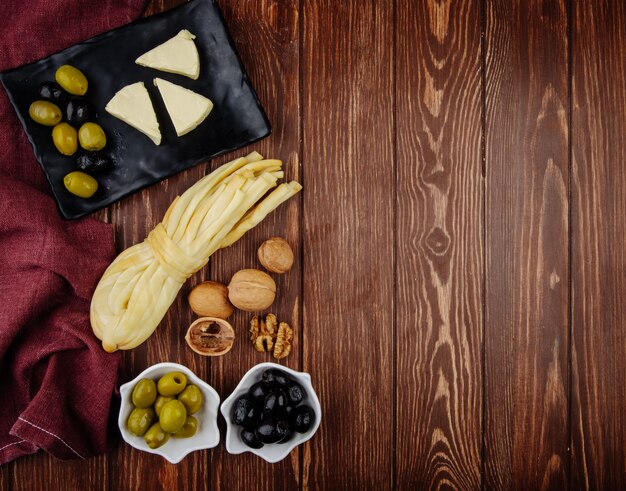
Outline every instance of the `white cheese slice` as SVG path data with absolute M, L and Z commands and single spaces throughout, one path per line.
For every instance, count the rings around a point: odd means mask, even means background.
M 157 87 L 164 101 L 167 111 L 173 123 L 178 136 L 182 136 L 188 133 L 194 129 L 205 120 L 213 108 L 213 104 L 211 100 L 190 90 L 159 78 L 155 78 L 154 83 Z
M 136 59 L 135 63 L 147 67 L 162 71 L 183 75 L 191 78 L 195 80 L 198 79 L 200 67 L 199 57 L 197 49 L 193 40 L 196 36 L 184 28 L 177 35 L 160 45 L 145 53 Z
M 110 114 L 123 121 L 146 135 L 158 146 L 161 141 L 161 135 L 157 118 L 148 92 L 143 82 L 138 82 L 124 87 L 116 93 L 106 106 L 105 110 Z

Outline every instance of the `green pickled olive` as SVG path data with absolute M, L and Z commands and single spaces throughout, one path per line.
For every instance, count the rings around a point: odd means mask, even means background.
M 98 188 L 98 182 L 91 176 L 79 171 L 74 171 L 67 174 L 64 178 L 64 185 L 69 192 L 81 198 L 89 198 L 94 195 Z
M 168 397 L 175 396 L 182 392 L 186 386 L 187 382 L 187 378 L 185 374 L 181 372 L 169 372 L 161 377 L 158 382 L 158 390 L 159 394 Z
M 137 383 L 133 389 L 131 398 L 134 405 L 138 408 L 147 408 L 153 405 L 157 397 L 157 389 L 154 380 L 144 378 Z
M 155 449 L 165 444 L 169 439 L 171 435 L 163 430 L 158 422 L 150 427 L 144 435 L 144 439 L 147 444 L 151 449 Z
M 103 149 L 106 145 L 106 136 L 100 125 L 88 121 L 81 126 L 78 132 L 78 137 L 81 147 L 89 151 L 97 151 Z
M 82 96 L 87 92 L 88 86 L 88 82 L 84 74 L 79 70 L 77 68 L 70 65 L 63 65 L 58 68 L 55 74 L 55 78 L 58 84 L 70 94 Z
M 77 150 L 78 146 L 76 129 L 67 123 L 63 122 L 56 125 L 52 131 L 52 137 L 54 145 L 61 154 L 68 156 L 73 155 Z
M 131 412 L 127 421 L 127 429 L 133 434 L 137 436 L 143 436 L 150 427 L 156 416 L 154 409 L 151 407 L 146 408 L 136 408 Z
M 193 414 L 197 412 L 200 408 L 203 401 L 203 397 L 201 392 L 199 388 L 195 385 L 189 385 L 178 395 L 178 400 L 184 404 L 188 415 Z
M 159 418 L 159 422 L 163 431 L 170 433 L 175 433 L 181 429 L 184 425 L 187 417 L 187 413 L 184 405 L 179 400 L 172 400 L 163 405 Z
M 198 423 L 196 418 L 192 416 L 188 416 L 185 421 L 183 427 L 172 436 L 179 438 L 187 438 L 191 437 L 195 435 L 197 431 Z
M 49 101 L 37 100 L 32 103 L 29 107 L 29 114 L 32 120 L 40 124 L 47 126 L 55 126 L 62 120 L 62 114 L 60 108 L 55 104 Z
M 174 397 L 167 397 L 159 395 L 156 400 L 154 404 L 154 408 L 157 416 L 160 416 L 161 410 L 163 406 L 164 405 L 168 402 L 174 400 Z

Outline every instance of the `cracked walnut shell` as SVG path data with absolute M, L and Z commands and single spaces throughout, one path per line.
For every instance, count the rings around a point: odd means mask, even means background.
M 204 356 L 220 356 L 225 354 L 232 348 L 235 337 L 235 333 L 231 325 L 224 319 L 212 317 L 202 317 L 193 322 L 189 328 L 185 338 L 186 342 L 193 351 Z

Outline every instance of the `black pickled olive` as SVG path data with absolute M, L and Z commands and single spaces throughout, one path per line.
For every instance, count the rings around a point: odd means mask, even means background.
M 78 157 L 77 161 L 77 165 L 79 169 L 83 171 L 94 172 L 105 170 L 109 169 L 113 164 L 111 160 L 106 156 L 102 154 L 95 152 L 90 152 L 85 154 Z

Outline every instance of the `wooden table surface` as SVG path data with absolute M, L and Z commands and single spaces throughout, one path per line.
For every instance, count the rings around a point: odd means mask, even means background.
M 118 250 L 141 241 L 161 219 L 171 200 L 215 166 L 252 149 L 286 161 L 286 175 L 303 183 L 305 190 L 232 247 L 214 255 L 209 265 L 187 283 L 153 338 L 124 355 L 122 382 L 133 377 L 150 364 L 167 360 L 185 364 L 215 387 L 224 400 L 251 365 L 271 359 L 254 351 L 245 336 L 249 316 L 238 313 L 232 318 L 239 338 L 230 354 L 213 360 L 197 356 L 186 347 L 182 335 L 193 318 L 185 299 L 191 287 L 206 278 L 226 282 L 237 269 L 256 266 L 255 249 L 267 236 L 285 236 L 295 248 L 298 263 L 290 273 L 278 279 L 277 314 L 296 327 L 295 348 L 285 365 L 311 373 L 325 413 L 318 435 L 273 466 L 250 454 L 230 456 L 224 446 L 193 453 L 177 466 L 124 445 L 113 427 L 111 452 L 84 462 L 58 462 L 42 454 L 21 459 L 0 469 L 3 490 L 65 489 L 339 489 L 626 489 L 626 166 L 626 2 L 609 0 L 368 0 L 218 0 L 227 24 L 274 128 L 273 135 L 259 143 L 187 171 L 120 202 L 98 216 L 114 224 Z M 179 4 L 179 0 L 153 1 L 148 14 Z

